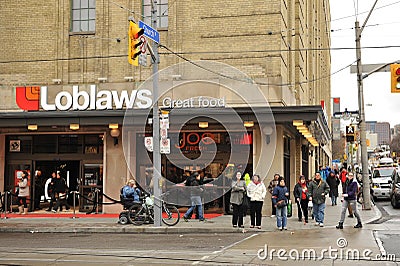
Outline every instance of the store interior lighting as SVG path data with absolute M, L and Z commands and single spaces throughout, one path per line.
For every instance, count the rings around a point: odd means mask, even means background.
M 245 127 L 253 127 L 254 125 L 254 121 L 248 120 L 250 121 L 244 121 L 244 123 L 243 123 Z
M 80 125 L 76 123 L 71 123 L 70 125 L 70 129 L 73 130 L 78 130 L 80 127 Z
M 200 121 L 198 125 L 200 128 L 208 128 L 208 122 L 204 121 Z
M 28 126 L 28 130 L 34 131 L 38 129 L 38 128 L 37 124 L 29 124 Z

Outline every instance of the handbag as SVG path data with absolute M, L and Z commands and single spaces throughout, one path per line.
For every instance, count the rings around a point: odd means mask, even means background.
M 248 194 L 244 194 L 243 199 L 242 206 L 245 208 L 249 208 L 250 206 L 250 198 L 246 195 Z
M 278 208 L 282 208 L 286 206 L 287 205 L 286 200 L 281 200 L 277 202 L 276 207 Z

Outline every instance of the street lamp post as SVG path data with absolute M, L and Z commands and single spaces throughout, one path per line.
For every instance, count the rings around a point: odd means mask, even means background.
M 153 40 L 153 51 L 154 55 L 153 64 L 153 108 L 152 112 L 153 120 L 153 182 L 154 204 L 154 227 L 161 227 L 161 204 L 160 200 L 161 194 L 161 188 L 160 184 L 161 180 L 161 164 L 160 141 L 160 124 L 159 117 L 158 98 L 159 94 L 158 83 L 158 65 L 159 61 L 158 48 L 158 43 Z M 157 30 L 157 0 L 152 0 L 151 6 L 151 10 L 152 28 Z
M 369 210 L 371 209 L 370 192 L 370 182 L 368 174 L 368 158 L 366 140 L 366 126 L 364 106 L 363 81 L 362 71 L 361 56 L 361 43 L 360 45 L 361 38 L 361 34 L 376 4 L 378 0 L 376 0 L 361 28 L 358 21 L 355 22 L 355 35 L 356 47 L 357 69 L 358 97 L 359 110 L 359 114 L 360 122 L 359 120 L 360 136 L 361 155 L 362 173 L 363 189 L 364 209 Z

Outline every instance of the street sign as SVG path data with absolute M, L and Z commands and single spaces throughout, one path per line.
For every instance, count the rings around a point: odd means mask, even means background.
M 145 29 L 144 30 L 144 35 L 151 39 L 157 43 L 161 42 L 160 41 L 160 36 L 158 31 L 154 29 L 150 26 L 144 23 L 143 21 L 139 21 L 139 28 Z

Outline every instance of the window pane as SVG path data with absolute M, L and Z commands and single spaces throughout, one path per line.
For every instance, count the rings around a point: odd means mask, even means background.
M 81 0 L 81 8 L 88 8 L 89 7 L 88 0 Z
M 160 6 L 160 12 L 161 16 L 165 16 L 168 15 L 168 7 L 167 5 L 164 5 Z
M 80 8 L 80 0 L 73 0 L 72 8 Z
M 72 20 L 80 20 L 80 10 L 73 10 L 72 15 Z
M 81 24 L 80 28 L 82 32 L 83 31 L 89 31 L 89 25 L 88 21 L 82 21 Z
M 143 9 L 143 13 L 144 11 L 143 15 L 146 17 L 148 16 L 149 18 L 151 15 L 151 6 L 144 6 Z
M 95 19 L 95 15 L 96 13 L 95 9 L 90 9 L 89 12 L 89 19 Z
M 82 9 L 81 12 L 81 20 L 88 20 L 89 18 L 89 10 L 87 9 Z
M 89 0 L 89 8 L 95 8 L 96 4 L 96 1 L 94 0 Z
M 74 21 L 72 25 L 72 31 L 75 32 L 79 32 L 80 30 L 80 21 Z
M 143 0 L 143 5 L 150 5 L 151 1 L 152 0 Z
M 161 17 L 161 23 L 160 27 L 168 27 L 168 17 Z
M 89 23 L 89 31 L 95 31 L 95 20 L 90 20 Z

